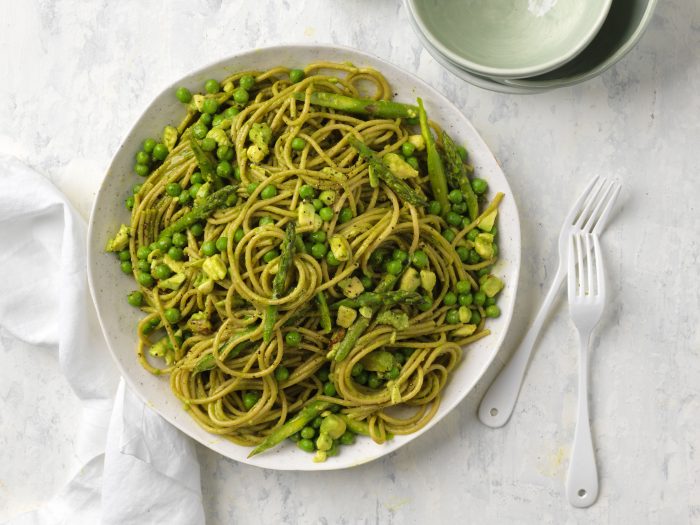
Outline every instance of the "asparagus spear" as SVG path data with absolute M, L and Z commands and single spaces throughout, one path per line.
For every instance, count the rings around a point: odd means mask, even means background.
M 314 400 L 301 409 L 297 415 L 266 437 L 267 438 L 249 454 L 249 458 L 267 450 L 275 446 L 302 429 L 332 404 L 326 401 Z
M 331 324 L 331 320 L 329 308 L 326 299 L 325 295 L 323 291 L 319 291 L 316 296 L 316 299 L 319 306 L 320 318 L 320 324 L 322 329 L 322 333 L 326 334 L 330 333 L 332 328 Z
M 470 219 L 470 221 L 474 221 L 478 215 L 478 204 L 477 197 L 473 190 L 466 171 L 465 166 L 454 142 L 450 136 L 443 130 L 441 137 L 443 147 L 448 183 L 455 188 L 459 188 L 465 198 Z
M 206 218 L 217 209 L 225 206 L 229 196 L 235 194 L 238 185 L 227 185 L 205 198 L 203 203 L 194 207 L 172 224 L 166 228 L 160 233 L 160 237 L 170 237 L 175 233 L 186 229 L 198 221 Z
M 311 104 L 324 107 L 335 109 L 349 113 L 375 116 L 381 118 L 386 118 L 390 119 L 399 118 L 414 118 L 418 115 L 417 108 L 414 106 L 391 101 L 354 98 L 334 93 L 324 92 L 312 92 L 310 98 Z M 296 99 L 300 101 L 304 101 L 306 97 L 306 93 L 300 91 L 293 94 Z
M 273 292 L 272 296 L 273 300 L 279 299 L 283 294 L 287 276 L 290 267 L 294 256 L 296 232 L 294 222 L 289 222 L 285 231 L 285 237 L 282 243 L 281 253 L 278 270 L 273 280 Z M 276 305 L 269 305 L 266 310 L 263 328 L 263 339 L 265 343 L 269 343 L 272 338 L 273 331 L 277 316 L 278 311 Z
M 368 306 L 372 307 L 377 306 L 383 306 L 389 308 L 401 303 L 410 304 L 417 304 L 422 301 L 422 297 L 419 293 L 401 290 L 381 293 L 375 292 L 365 292 L 353 299 L 344 299 L 333 304 L 333 308 L 337 308 L 344 306 L 351 308 L 358 308 Z
M 424 206 L 428 204 L 426 200 L 412 189 L 408 184 L 391 173 L 389 169 L 383 164 L 372 149 L 354 137 L 349 136 L 349 142 L 369 164 L 374 173 L 382 180 L 403 200 L 417 206 Z
M 426 144 L 428 172 L 430 182 L 434 197 L 440 204 L 443 211 L 449 210 L 447 182 L 443 165 L 436 146 L 434 138 L 428 126 L 427 115 L 424 108 L 422 100 L 418 97 L 419 118 L 422 136 Z
M 215 173 L 215 169 L 211 160 L 205 151 L 201 147 L 195 137 L 190 134 L 189 142 L 202 176 L 205 181 L 210 182 L 214 180 Z
M 360 317 L 347 331 L 336 351 L 335 356 L 335 361 L 341 361 L 345 359 L 355 345 L 357 341 L 369 326 L 371 319 L 364 317 Z M 390 291 L 398 280 L 398 276 L 387 274 L 382 279 L 375 289 L 375 292 L 382 294 Z M 373 306 L 373 316 L 377 311 L 380 306 Z

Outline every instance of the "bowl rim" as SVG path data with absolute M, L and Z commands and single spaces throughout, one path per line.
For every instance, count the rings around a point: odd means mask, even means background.
M 537 80 L 533 78 L 504 79 L 504 82 L 515 87 L 530 88 L 552 89 L 570 86 L 587 81 L 602 74 L 624 58 L 639 42 L 646 31 L 653 18 L 653 15 L 658 4 L 658 0 L 648 0 L 646 9 L 637 27 L 629 39 L 612 54 L 608 59 L 589 70 L 581 73 L 556 79 L 542 80 Z
M 528 67 L 505 68 L 486 65 L 468 59 L 450 50 L 426 25 L 415 8 L 417 0 L 404 0 L 414 8 L 415 20 L 420 30 L 439 52 L 450 59 L 455 64 L 476 74 L 507 79 L 515 79 L 531 77 L 549 72 L 561 66 L 570 61 L 583 51 L 598 33 L 606 18 L 612 4 L 612 0 L 603 0 L 604 4 L 595 21 L 584 35 L 565 53 L 548 61 Z
M 315 44 L 290 42 L 250 49 L 224 57 L 187 72 L 156 93 L 124 135 L 115 151 L 105 172 L 92 204 L 87 228 L 87 272 L 90 294 L 94 304 L 97 318 L 111 356 L 125 382 L 142 401 L 167 421 L 195 441 L 227 458 L 257 467 L 273 470 L 312 471 L 338 470 L 359 466 L 394 452 L 435 426 L 469 395 L 494 361 L 511 327 L 517 296 L 522 255 L 522 236 L 518 207 L 508 180 L 490 148 L 468 118 L 441 93 L 415 74 L 380 57 L 352 47 L 333 44 Z M 142 121 L 160 97 L 193 77 L 199 76 L 213 68 L 224 68 L 242 57 L 262 53 L 284 52 L 297 49 L 312 50 L 324 49 L 330 52 L 345 52 L 358 58 L 365 58 L 410 77 L 418 90 L 429 94 L 431 102 L 443 104 L 457 111 L 461 122 L 481 141 L 484 151 L 480 157 L 491 160 L 499 170 L 509 194 L 509 204 L 512 208 L 511 241 L 509 247 L 509 280 L 512 284 L 512 301 L 509 308 L 502 312 L 503 328 L 491 341 L 490 354 L 476 374 L 474 384 L 447 403 L 441 403 L 440 411 L 422 428 L 410 435 L 410 439 L 397 441 L 392 448 L 376 447 L 376 453 L 349 464 L 338 464 L 334 462 L 315 463 L 310 460 L 302 466 L 271 465 L 257 463 L 258 456 L 252 459 L 232 457 L 213 441 L 206 441 L 197 436 L 195 431 L 190 429 L 197 422 L 181 423 L 185 418 L 177 419 L 163 412 L 149 400 L 141 390 L 135 377 L 122 365 L 108 332 L 98 296 L 95 273 L 98 254 L 91 249 L 100 234 L 95 227 L 99 202 L 108 185 L 108 180 L 116 162 L 124 153 L 125 145 L 142 125 Z M 459 364 L 464 367 L 464 360 Z

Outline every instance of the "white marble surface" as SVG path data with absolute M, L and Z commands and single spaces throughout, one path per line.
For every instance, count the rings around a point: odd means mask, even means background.
M 499 95 L 466 85 L 440 68 L 417 42 L 399 0 L 332 0 L 225 2 L 220 0 L 128 1 L 6 0 L 0 30 L 0 153 L 13 153 L 54 181 L 86 216 L 108 162 L 125 132 L 161 87 L 193 68 L 241 50 L 282 42 L 338 43 L 365 49 L 419 74 L 452 99 L 480 130 L 507 172 L 522 214 L 524 258 L 513 338 L 522 334 L 554 268 L 554 242 L 563 213 L 586 179 L 594 173 L 612 174 L 625 181 L 621 207 L 604 240 L 613 298 L 595 341 L 591 408 L 602 490 L 598 503 L 588 510 L 571 509 L 564 499 L 563 488 L 574 423 L 576 371 L 575 333 L 562 300 L 535 354 L 515 415 L 505 429 L 489 430 L 476 421 L 475 410 L 484 386 L 500 366 L 499 359 L 479 389 L 432 431 L 385 459 L 347 471 L 314 474 L 269 472 L 229 461 L 199 447 L 208 523 L 447 523 L 463 517 L 468 523 L 700 523 L 700 335 L 697 330 L 700 305 L 700 232 L 697 209 L 700 196 L 700 6 L 695 0 L 661 1 L 647 35 L 626 59 L 601 77 L 580 86 L 534 96 Z M 74 435 L 78 409 L 50 351 L 29 350 L 0 333 L 0 520 L 42 504 L 75 470 Z

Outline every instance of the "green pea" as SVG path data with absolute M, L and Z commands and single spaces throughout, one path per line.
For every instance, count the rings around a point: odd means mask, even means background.
M 132 210 L 135 204 L 135 200 L 133 196 L 130 196 L 125 199 L 125 206 L 128 210 Z
M 257 188 L 259 184 L 255 182 L 252 182 L 247 185 L 246 190 L 248 194 L 248 195 L 252 195 L 255 191 Z
M 355 435 L 354 433 L 350 431 L 346 431 L 339 439 L 339 443 L 342 445 L 351 445 L 355 443 Z
M 301 438 L 299 434 L 299 432 L 297 432 L 293 434 L 288 438 L 293 442 L 297 443 L 299 442 Z
M 384 261 L 385 255 L 384 251 L 380 250 L 376 250 L 370 255 L 369 259 L 369 263 L 374 266 L 380 266 Z
M 282 365 L 278 366 L 275 370 L 275 376 L 276 380 L 280 382 L 285 381 L 289 378 L 290 373 L 288 368 Z
M 224 117 L 222 113 L 221 113 L 214 115 L 214 116 L 212 120 L 212 127 L 216 127 L 220 125 L 223 121 L 225 117 Z
M 190 227 L 190 231 L 194 237 L 199 237 L 203 234 L 204 228 L 202 224 L 200 223 L 195 223 Z
M 427 254 L 422 250 L 417 250 L 412 256 L 412 261 L 413 265 L 420 269 L 424 268 L 429 265 L 429 260 Z
M 471 182 L 472 188 L 476 194 L 482 194 L 486 192 L 488 187 L 488 183 L 484 179 L 478 178 L 474 178 Z
M 299 194 L 300 197 L 305 200 L 313 199 L 316 195 L 316 191 L 315 190 L 311 185 L 305 184 L 300 187 Z
M 487 306 L 495 305 L 496 303 L 496 298 L 487 296 L 484 304 Z
M 154 268 L 154 273 L 156 278 L 160 280 L 166 279 L 172 275 L 172 271 L 168 265 L 164 264 L 160 264 Z
M 300 434 L 303 439 L 309 439 L 309 440 L 314 438 L 316 434 L 316 429 L 310 426 L 306 426 L 308 427 L 304 427 L 301 431 Z
M 415 151 L 415 145 L 410 142 L 407 141 L 402 144 L 401 150 L 402 154 L 406 157 L 408 157 L 412 156 Z
M 182 205 L 184 205 L 188 203 L 191 199 L 189 192 L 185 191 L 183 191 L 178 198 L 178 202 Z
M 325 207 L 325 204 L 319 199 L 314 199 L 312 202 L 313 205 L 316 212 L 318 212 Z
M 298 448 L 299 448 L 304 451 L 309 453 L 313 453 L 315 450 L 315 446 L 312 440 L 310 439 L 300 439 L 297 443 Z
M 393 366 L 387 374 L 387 378 L 391 380 L 394 380 L 398 378 L 400 374 L 400 368 L 396 366 Z
M 190 196 L 194 199 L 199 191 L 203 185 L 198 183 L 194 184 L 190 187 L 189 192 Z
M 311 424 L 312 428 L 317 429 L 319 429 L 322 423 L 323 419 L 322 417 L 318 416 L 312 420 Z
M 318 370 L 317 375 L 318 379 L 322 382 L 324 383 L 328 381 L 329 375 L 329 370 L 327 367 L 323 367 Z
M 203 112 L 207 114 L 212 115 L 217 112 L 219 108 L 219 104 L 217 100 L 213 98 L 207 98 L 204 102 L 202 106 Z
M 205 82 L 204 87 L 207 93 L 214 94 L 220 91 L 220 85 L 218 81 L 214 79 L 209 79 Z
M 394 359 L 399 365 L 403 365 L 405 363 L 406 359 L 406 358 L 404 354 L 400 352 L 396 352 L 395 354 L 394 352 Z
M 441 206 L 439 202 L 437 201 L 430 201 L 429 205 L 428 206 L 428 212 L 433 215 L 440 215 L 441 211 Z
M 276 186 L 272 185 L 268 185 L 261 191 L 260 196 L 264 199 L 270 199 L 275 197 L 278 193 Z
M 391 275 L 399 275 L 401 272 L 403 268 L 402 264 L 399 260 L 393 259 L 386 264 L 386 271 Z
M 140 184 L 135 184 L 132 188 L 132 194 L 134 195 L 138 194 L 143 185 Z
M 234 167 L 233 176 L 236 180 L 240 181 L 241 180 L 240 167 L 236 164 Z
M 135 307 L 139 307 L 142 305 L 143 301 L 143 294 L 139 291 L 132 291 L 127 297 L 128 304 Z
M 239 86 L 233 93 L 233 97 L 236 103 L 241 104 L 246 104 L 249 100 L 249 94 L 247 90 Z
M 369 377 L 367 372 L 365 371 L 364 371 L 354 378 L 355 382 L 356 382 L 361 385 L 366 385 Z
M 467 280 L 461 280 L 457 282 L 456 287 L 457 292 L 461 294 L 465 294 L 470 292 L 471 290 L 471 283 Z
M 234 157 L 234 153 L 233 149 L 226 145 L 222 145 L 217 148 L 216 154 L 218 159 L 226 161 L 231 161 Z
M 477 291 L 474 295 L 474 303 L 477 305 L 482 306 L 484 305 L 486 300 L 486 296 L 484 292 L 482 291 Z
M 191 184 L 202 184 L 204 183 L 204 179 L 202 174 L 198 171 L 197 171 L 192 174 L 190 181 Z
M 234 240 L 236 243 L 240 242 L 243 238 L 245 234 L 245 233 L 242 227 L 239 227 L 234 234 Z
M 297 347 L 301 344 L 302 338 L 301 334 L 297 331 L 290 331 L 285 334 L 285 342 L 288 346 L 293 347 Z
M 246 410 L 250 410 L 259 400 L 259 394 L 256 392 L 246 392 L 243 396 L 243 403 Z M 300 444 L 302 440 L 301 439 Z
M 300 137 L 296 137 L 292 140 L 291 144 L 291 148 L 296 151 L 300 151 L 304 149 L 305 148 L 307 143 L 306 140 Z
M 417 157 L 411 156 L 405 159 L 405 160 L 413 169 L 417 170 L 419 169 L 419 165 Z
M 323 208 L 319 210 L 319 215 L 323 221 L 327 222 L 331 221 L 334 215 L 332 208 L 328 207 L 323 207 Z
M 163 143 L 158 143 L 154 148 L 152 153 L 154 158 L 161 161 L 165 160 L 167 157 L 169 152 L 167 147 Z
M 460 202 L 452 205 L 452 211 L 453 211 L 458 214 L 462 215 L 466 213 L 467 211 L 467 206 L 466 202 Z M 469 221 L 467 217 L 463 217 L 465 218 L 461 218 L 461 220 L 460 224 L 464 224 L 465 219 L 467 220 L 467 224 L 469 224 Z
M 130 256 L 130 252 L 127 250 L 123 250 L 118 253 L 118 257 L 120 261 L 130 261 L 131 257 Z
M 193 125 L 191 129 L 193 134 L 195 138 L 201 140 L 205 138 L 208 132 L 208 128 L 206 124 L 202 122 L 198 122 Z
M 158 318 L 154 318 L 144 324 L 142 331 L 145 335 L 151 332 L 160 324 L 160 320 Z
M 226 109 L 223 114 L 225 118 L 231 119 L 237 115 L 238 115 L 240 111 L 237 107 L 233 106 L 231 106 Z
M 448 306 L 452 306 L 456 304 L 457 300 L 457 295 L 452 292 L 447 292 L 447 293 L 443 299 L 443 303 Z
M 327 250 L 328 250 L 326 245 L 321 243 L 316 243 L 312 245 L 311 252 L 312 256 L 317 259 L 321 259 L 326 256 Z
M 460 322 L 459 313 L 457 309 L 453 309 L 449 311 L 448 312 L 446 316 L 446 322 L 449 324 L 456 324 Z
M 142 286 L 146 287 L 150 287 L 153 285 L 154 281 L 152 277 L 149 273 L 145 272 L 141 272 L 137 274 L 137 280 Z
M 263 216 L 259 221 L 259 226 L 275 225 L 275 220 L 271 217 L 267 216 Z
M 182 188 L 180 184 L 174 182 L 172 183 L 167 184 L 166 188 L 166 192 L 169 196 L 174 197 L 178 197 L 182 191 Z
M 156 250 L 158 246 L 156 241 L 155 241 L 150 244 L 149 244 L 148 248 L 152 251 Z
M 204 151 L 209 152 L 214 151 L 217 147 L 217 143 L 214 139 L 207 137 L 205 137 L 205 138 L 201 140 L 201 146 Z
M 134 168 L 134 172 L 135 171 L 137 175 L 145 177 L 146 176 L 150 173 L 150 167 L 144 164 L 136 164 Z
M 220 237 L 216 240 L 215 245 L 216 249 L 220 252 L 225 252 L 227 248 L 228 242 L 228 241 L 227 237 L 223 236 L 221 237 Z
M 468 240 L 474 242 L 479 233 L 479 232 L 476 228 L 469 231 L 466 236 Z
M 330 396 L 331 397 L 336 395 L 337 393 L 336 389 L 333 383 L 331 382 L 326 382 L 323 387 L 323 392 L 326 396 Z
M 456 149 L 461 158 L 463 162 L 467 160 L 468 153 L 467 152 L 466 148 L 463 146 L 457 146 L 457 148 Z
M 407 260 L 409 254 L 405 251 L 397 248 L 393 250 L 392 255 L 392 259 L 403 263 L 403 262 Z
M 147 153 L 151 153 L 153 150 L 156 144 L 155 140 L 151 138 L 148 138 L 144 140 L 142 147 L 143 151 Z
M 180 309 L 176 308 L 169 308 L 164 311 L 164 316 L 167 321 L 171 324 L 175 324 L 180 321 L 181 317 Z
M 489 275 L 491 271 L 493 268 L 493 266 L 488 266 L 484 268 L 479 269 L 477 273 L 478 277 L 482 277 L 485 275 Z
M 240 87 L 248 91 L 254 87 L 256 82 L 254 77 L 251 75 L 245 75 L 240 78 L 239 83 Z
M 470 324 L 479 324 L 481 321 L 481 317 L 478 311 L 473 309 L 470 320 Z
M 461 224 L 462 218 L 458 213 L 451 211 L 446 215 L 446 220 L 450 225 L 455 226 L 460 226 Z
M 137 267 L 140 271 L 150 273 L 151 265 L 148 261 L 144 260 L 140 260 L 137 264 Z
M 433 305 L 433 301 L 432 297 L 425 295 L 422 298 L 422 300 L 418 305 L 419 310 L 425 312 L 431 309 Z
M 301 69 L 292 69 L 289 73 L 289 77 L 291 82 L 293 83 L 297 83 L 304 79 L 305 75 L 304 71 Z
M 150 161 L 150 156 L 147 152 L 143 151 L 140 151 L 135 154 L 136 163 L 141 164 L 148 164 Z
M 332 251 L 328 251 L 326 255 L 326 261 L 329 266 L 336 267 L 340 265 L 340 261 L 336 258 Z
M 372 280 L 369 276 L 363 275 L 360 279 L 361 282 L 365 290 L 369 290 L 373 288 L 374 284 Z
M 175 94 L 177 99 L 181 102 L 184 103 L 189 103 L 192 99 L 192 95 L 190 91 L 190 90 L 183 86 L 182 86 L 177 89 Z
M 206 126 L 210 126 L 213 120 L 213 118 L 212 114 L 207 113 L 203 113 L 199 118 L 199 122 L 203 122 Z
M 121 261 L 120 266 L 122 272 L 126 274 L 131 274 L 133 270 L 132 263 L 129 261 Z
M 280 255 L 278 250 L 274 249 L 265 253 L 263 257 L 263 261 L 267 263 L 269 263 L 276 259 Z
M 173 245 L 179 247 L 183 247 L 187 245 L 187 239 L 186 235 L 180 232 L 175 232 L 172 237 L 172 241 Z
M 354 364 L 351 370 L 351 375 L 352 377 L 356 377 L 364 371 L 364 366 L 359 361 L 358 363 Z
M 470 250 L 466 247 L 464 246 L 460 246 L 456 248 L 456 252 L 462 262 L 467 262 L 469 257 L 469 252 Z
M 476 264 L 480 262 L 481 261 L 481 257 L 475 249 L 471 249 L 469 254 L 468 261 L 466 261 L 470 264 Z
M 453 190 L 448 193 L 448 198 L 453 204 L 462 203 L 463 199 L 463 196 L 460 190 L 456 189 Z
M 473 294 L 469 293 L 465 294 L 460 294 L 458 299 L 461 306 L 470 306 L 473 302 L 474 299 Z
M 172 246 L 172 238 L 170 237 L 162 237 L 157 242 L 157 246 L 160 251 L 165 252 Z
M 184 257 L 184 253 L 182 249 L 176 246 L 172 246 L 168 251 L 168 256 L 172 259 L 176 261 L 181 261 Z
M 344 207 L 340 210 L 339 215 L 339 222 L 341 223 L 345 223 L 349 221 L 353 218 L 353 214 L 351 209 L 348 207 Z
M 454 239 L 456 235 L 455 231 L 449 228 L 448 227 L 442 234 L 445 239 L 450 243 L 453 242 Z
M 202 243 L 201 248 L 203 255 L 208 256 L 212 256 L 219 252 L 218 251 L 216 247 L 216 243 L 213 241 L 209 240 Z
M 368 388 L 377 389 L 381 385 L 381 381 L 377 374 L 373 372 L 369 376 L 367 383 Z
M 318 243 L 323 243 L 327 240 L 327 235 L 325 231 L 321 230 L 317 231 L 310 234 L 310 238 L 313 242 Z

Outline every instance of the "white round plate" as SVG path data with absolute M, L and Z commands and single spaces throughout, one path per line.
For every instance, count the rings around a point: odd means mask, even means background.
M 151 407 L 171 423 L 199 442 L 229 458 L 260 467 L 284 470 L 326 470 L 346 468 L 371 461 L 398 449 L 436 424 L 470 392 L 496 355 L 511 321 L 520 265 L 520 228 L 517 208 L 506 178 L 487 146 L 467 119 L 444 97 L 418 78 L 376 57 L 348 48 L 318 45 L 285 45 L 246 52 L 204 67 L 178 80 L 156 97 L 128 133 L 114 156 L 96 198 L 90 218 L 88 237 L 88 277 L 99 320 L 113 357 L 129 386 Z M 127 304 L 126 295 L 137 287 L 132 278 L 123 274 L 113 255 L 103 251 L 107 239 L 114 234 L 120 223 L 129 223 L 129 213 L 124 206 L 124 200 L 130 193 L 130 188 L 141 179 L 133 173 L 133 160 L 144 138 L 160 135 L 164 125 L 179 121 L 184 109 L 174 96 L 175 88 L 182 85 L 199 91 L 207 78 L 220 78 L 239 70 L 262 70 L 281 65 L 300 67 L 320 60 L 338 62 L 349 61 L 357 65 L 374 67 L 384 74 L 397 94 L 398 101 L 414 102 L 416 97 L 422 97 L 431 118 L 441 124 L 457 141 L 467 147 L 478 175 L 489 182 L 491 196 L 498 190 L 506 194 L 499 212 L 500 262 L 493 271 L 505 280 L 506 286 L 499 301 L 502 315 L 487 324 L 493 333 L 468 348 L 445 389 L 441 405 L 434 419 L 419 432 L 406 436 L 397 436 L 384 445 L 377 445 L 368 438 L 358 439 L 355 445 L 343 447 L 340 454 L 323 463 L 313 463 L 311 455 L 300 450 L 289 441 L 270 451 L 248 460 L 250 450 L 204 430 L 191 418 L 171 391 L 167 378 L 152 375 L 142 368 L 135 356 L 136 335 L 135 328 L 141 312 Z

